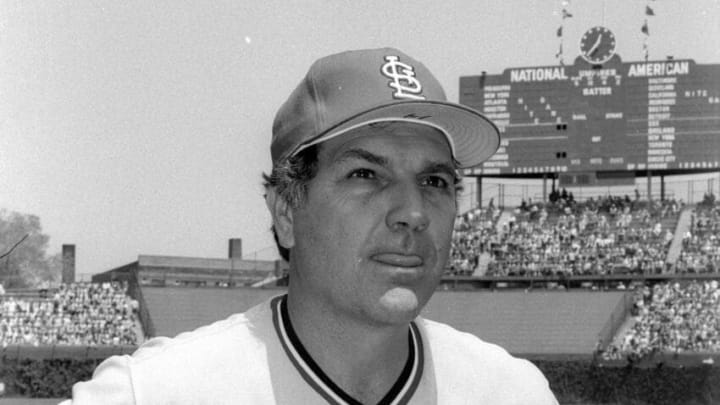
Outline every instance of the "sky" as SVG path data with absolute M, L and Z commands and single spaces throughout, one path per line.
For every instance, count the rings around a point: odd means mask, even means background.
M 0 208 L 37 215 L 50 239 L 48 254 L 59 252 L 63 244 L 75 244 L 79 278 L 130 263 L 142 254 L 199 257 L 227 257 L 228 238 L 242 238 L 245 258 L 273 259 L 277 256 L 262 195 L 261 174 L 270 170 L 269 147 L 274 114 L 316 58 L 345 50 L 394 46 L 424 63 L 437 76 L 451 101 L 457 101 L 459 76 L 502 73 L 505 68 L 556 65 L 560 40 L 555 33 L 563 21 L 564 63 L 573 64 L 582 32 L 600 24 L 615 32 L 618 53 L 625 62 L 643 60 L 643 41 L 647 39 L 650 59 L 687 58 L 703 64 L 720 64 L 720 0 L 565 0 L 321 1 L 81 0 L 74 1 L 0 0 Z M 640 32 L 646 18 L 650 36 Z M 562 20 L 563 6 L 573 17 Z M 656 15 L 646 16 L 647 5 Z

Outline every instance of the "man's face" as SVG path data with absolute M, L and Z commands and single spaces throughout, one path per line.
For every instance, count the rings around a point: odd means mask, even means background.
M 371 127 L 364 127 L 323 143 L 319 150 L 317 176 L 309 183 L 307 198 L 302 206 L 292 210 L 292 229 L 294 244 L 291 251 L 291 291 L 298 293 L 324 310 L 361 321 L 377 324 L 392 324 L 405 323 L 417 316 L 431 296 L 439 281 L 448 257 L 456 209 L 455 170 L 449 147 L 443 135 L 431 127 L 409 123 L 385 123 Z

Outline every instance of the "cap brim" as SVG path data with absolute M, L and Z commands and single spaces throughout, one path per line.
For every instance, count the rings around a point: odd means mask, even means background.
M 460 168 L 469 168 L 477 166 L 489 159 L 498 149 L 500 142 L 499 130 L 492 122 L 475 110 L 458 104 L 434 101 L 416 101 L 403 101 L 374 108 L 350 118 L 309 140 L 297 148 L 293 155 L 311 145 L 317 144 L 336 137 L 354 129 L 374 122 L 393 121 L 408 121 L 431 126 L 444 133 L 448 140 L 454 156 Z

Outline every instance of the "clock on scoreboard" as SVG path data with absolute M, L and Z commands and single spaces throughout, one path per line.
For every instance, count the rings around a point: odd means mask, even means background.
M 580 54 L 588 63 L 595 64 L 602 64 L 608 61 L 615 53 L 616 44 L 614 35 L 608 28 L 597 26 L 588 30 L 581 38 L 579 46 Z

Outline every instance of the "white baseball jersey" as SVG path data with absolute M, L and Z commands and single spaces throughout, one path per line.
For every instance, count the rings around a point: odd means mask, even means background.
M 356 404 L 360 403 L 335 384 L 311 358 L 294 332 L 287 315 L 285 296 L 279 296 L 240 314 L 173 338 L 154 338 L 145 343 L 131 356 L 113 356 L 99 365 L 90 381 L 77 383 L 73 388 L 73 398 L 61 405 L 82 405 L 237 404 Z M 385 404 L 557 404 L 545 378 L 531 362 L 512 357 L 502 348 L 482 341 L 473 335 L 460 332 L 446 325 L 418 318 L 410 324 L 408 335 L 410 349 L 407 362 L 399 378 L 380 403 Z

